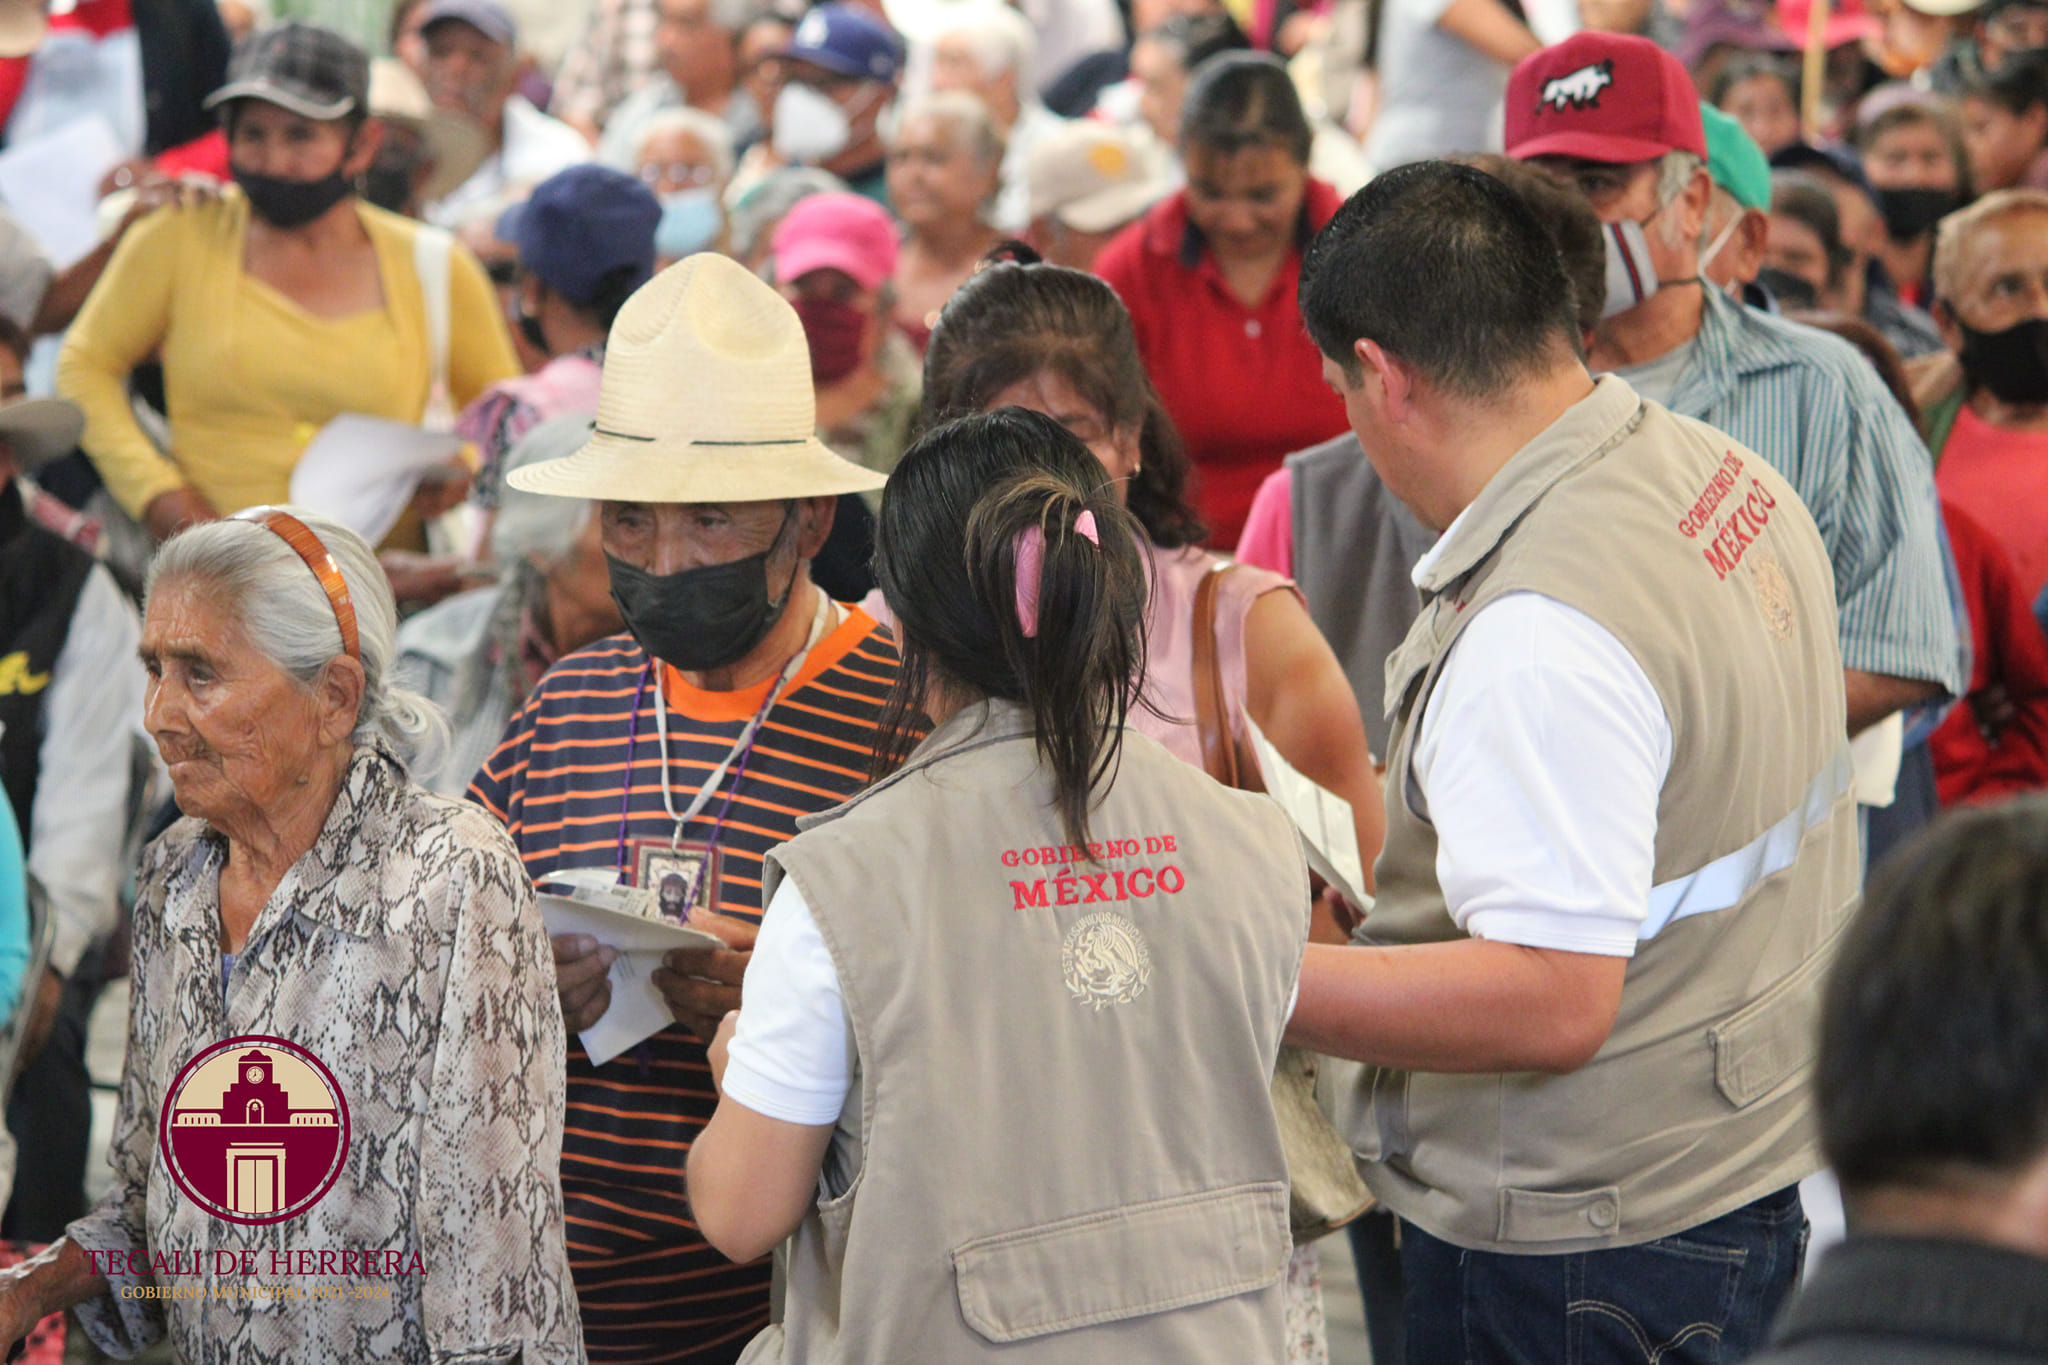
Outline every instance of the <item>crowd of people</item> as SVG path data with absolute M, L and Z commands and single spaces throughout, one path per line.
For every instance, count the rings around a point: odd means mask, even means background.
M 217 1361 L 1332 1360 L 1317 1237 L 1344 1226 L 1375 1362 L 2048 1358 L 2048 1015 L 2048 558 L 2048 0 L 1374 0 L 394 0 L 372 25 L 237 0 L 0 0 L 0 1348 Z M 230 1216 L 195 1196 L 172 1133 L 194 1066 L 225 1042 L 302 1048 L 347 1102 L 340 1156 L 310 1200 L 272 1145 L 276 1186 Z M 129 1010 L 117 1112 L 98 1172 L 86 1039 L 114 981 Z M 1850 1235 L 1799 1291 L 1821 1169 L 1838 1175 Z M 686 947 L 606 937 L 597 902 L 693 932 Z M 1305 1142 L 1321 1142 L 1357 1194 L 1313 1212 Z M 337 1277 L 319 1258 L 345 1249 L 416 1270 Z M 304 1252 L 308 1292 L 284 1303 L 257 1283 Z M 1307 1118 L 1281 1100 L 1290 1065 L 1318 1071 Z

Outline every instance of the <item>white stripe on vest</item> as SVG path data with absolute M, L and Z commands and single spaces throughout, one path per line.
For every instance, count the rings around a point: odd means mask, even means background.
M 1758 883 L 1792 865 L 1805 834 L 1828 820 L 1835 802 L 1849 790 L 1855 771 L 1846 741 L 1812 781 L 1801 803 L 1751 842 L 1717 859 L 1693 873 L 1651 888 L 1647 916 L 1639 931 L 1639 940 L 1648 941 L 1675 919 L 1732 908 Z

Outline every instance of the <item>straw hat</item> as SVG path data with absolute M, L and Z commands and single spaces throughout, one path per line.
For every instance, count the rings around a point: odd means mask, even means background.
M 0 406 L 0 437 L 10 444 L 16 464 L 25 472 L 32 472 L 47 463 L 62 458 L 76 448 L 83 434 L 84 416 L 81 409 L 69 400 L 22 398 Z
M 431 166 L 418 194 L 422 203 L 434 203 L 465 183 L 491 153 L 490 137 L 481 124 L 467 116 L 434 106 L 417 76 L 397 58 L 379 57 L 370 62 L 368 97 L 370 112 L 381 120 L 410 128 L 422 138 Z
M 815 438 L 815 403 L 809 349 L 795 310 L 770 287 L 729 257 L 703 252 L 662 271 L 632 296 L 616 316 L 607 346 L 597 418 L 591 440 L 573 455 L 515 470 L 509 484 L 528 492 L 633 502 L 706 503 L 782 500 L 880 489 L 885 477 L 841 458 Z

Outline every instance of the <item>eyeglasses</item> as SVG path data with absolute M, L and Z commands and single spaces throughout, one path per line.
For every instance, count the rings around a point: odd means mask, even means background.
M 715 168 L 708 165 L 685 163 L 644 163 L 639 169 L 639 178 L 650 187 L 665 183 L 692 186 L 703 186 L 715 183 L 717 176 Z

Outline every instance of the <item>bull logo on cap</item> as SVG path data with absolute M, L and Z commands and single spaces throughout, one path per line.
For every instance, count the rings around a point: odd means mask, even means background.
M 1538 104 L 1539 112 L 1545 105 L 1560 113 L 1567 109 L 1578 110 L 1598 107 L 1601 92 L 1613 83 L 1613 60 L 1605 59 L 1551 79 L 1543 85 Z

